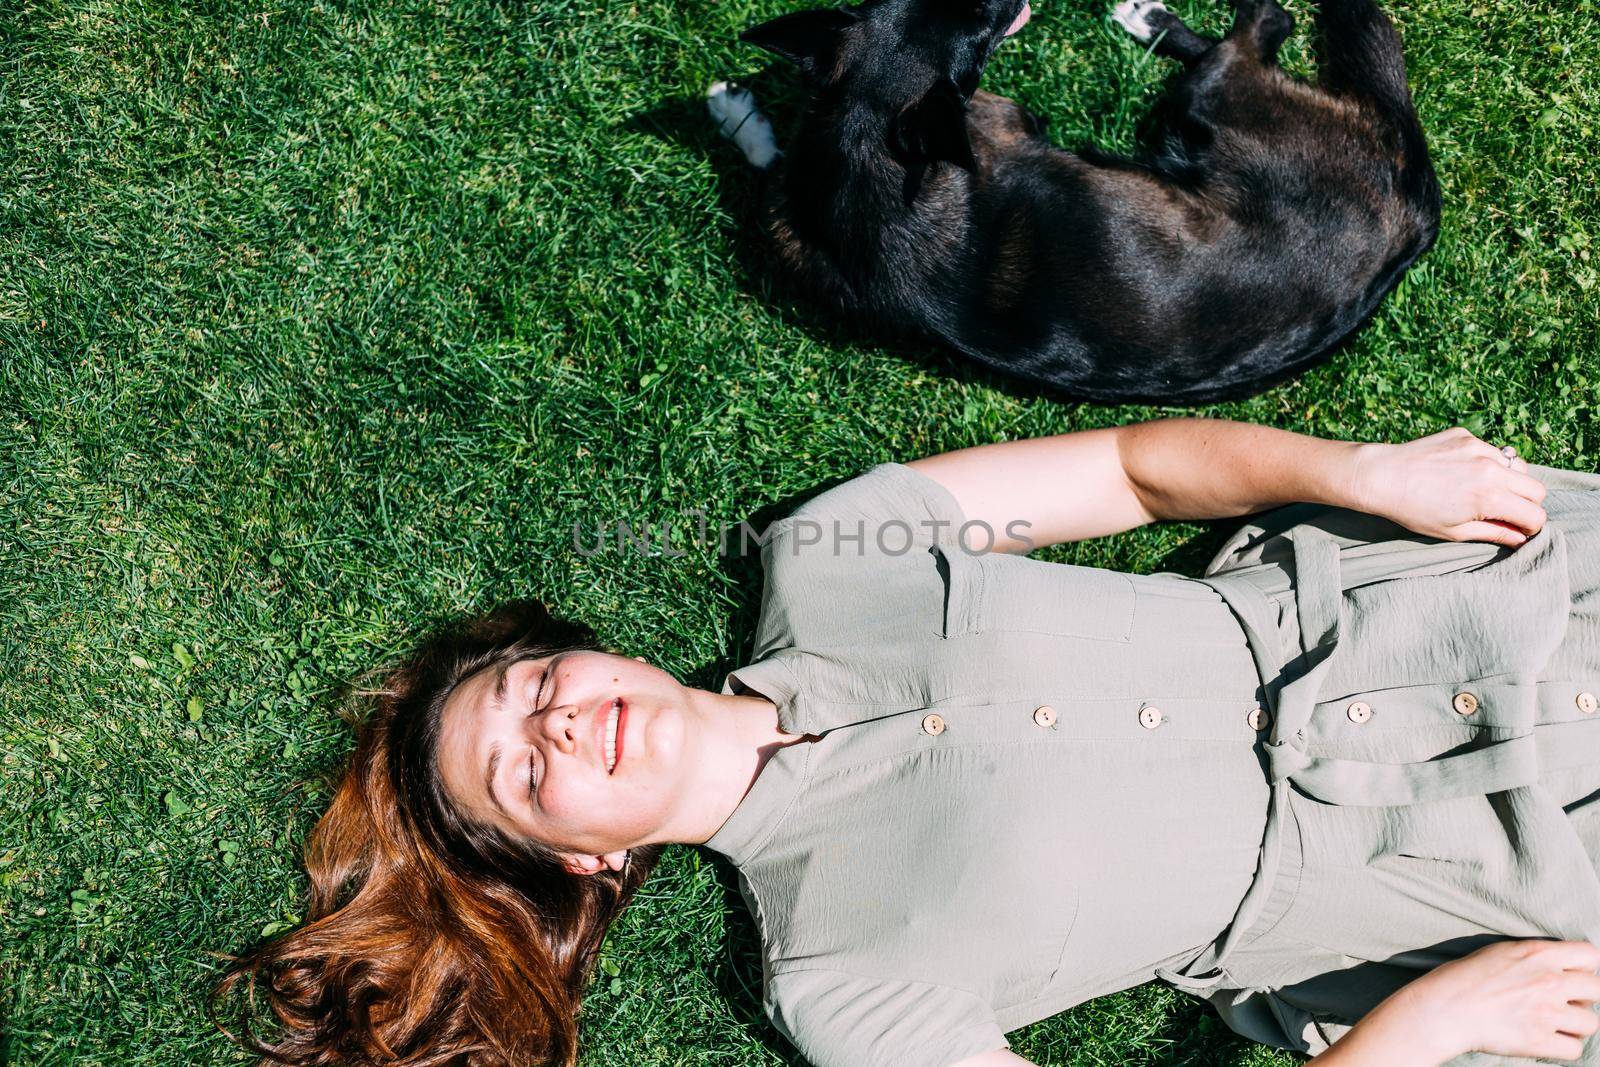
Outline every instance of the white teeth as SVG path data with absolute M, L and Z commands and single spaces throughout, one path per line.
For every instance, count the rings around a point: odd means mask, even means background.
M 606 723 L 605 732 L 604 750 L 606 767 L 608 774 L 615 769 L 617 758 L 616 740 L 620 714 L 620 701 L 613 701 Z

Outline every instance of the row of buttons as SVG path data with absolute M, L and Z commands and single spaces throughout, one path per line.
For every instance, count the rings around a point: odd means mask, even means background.
M 1140 724 L 1147 729 L 1155 729 L 1165 721 L 1165 715 L 1158 707 L 1146 706 L 1139 710 L 1138 717 Z M 1257 705 L 1246 714 L 1246 723 L 1250 729 L 1259 732 L 1268 728 L 1272 721 L 1269 713 Z M 931 713 L 923 717 L 921 724 L 922 731 L 931 736 L 938 736 L 946 730 L 945 720 L 938 713 Z M 1054 708 L 1047 704 L 1035 709 L 1032 716 L 1035 723 L 1042 728 L 1050 728 L 1057 722 L 1058 716 Z
M 1452 708 L 1463 717 L 1471 716 L 1480 708 L 1480 702 L 1475 694 L 1463 690 L 1452 698 Z M 1138 711 L 1138 720 L 1144 728 L 1154 730 L 1165 722 L 1165 714 L 1157 707 L 1146 705 Z M 1260 732 L 1269 728 L 1272 721 L 1270 713 L 1257 705 L 1246 714 L 1246 724 L 1252 730 Z M 1373 717 L 1373 709 L 1369 702 L 1357 700 L 1351 703 L 1346 710 L 1347 717 L 1354 723 L 1363 724 Z M 1575 697 L 1576 706 L 1584 714 L 1593 716 L 1600 708 L 1600 700 L 1593 692 L 1583 691 Z M 922 731 L 931 736 L 938 736 L 946 730 L 946 721 L 938 713 L 930 713 L 921 720 Z M 1050 728 L 1056 724 L 1058 716 L 1054 708 L 1043 704 L 1033 712 L 1033 721 L 1042 728 Z
M 1481 705 L 1476 695 L 1465 690 L 1456 694 L 1452 700 L 1452 706 L 1455 712 L 1464 717 L 1468 717 L 1476 713 Z M 1347 717 L 1353 722 L 1359 724 L 1367 722 L 1372 718 L 1373 710 L 1370 704 L 1364 701 L 1354 701 L 1347 708 Z M 1576 695 L 1575 702 L 1579 711 L 1586 715 L 1594 715 L 1600 708 L 1600 699 L 1592 692 L 1584 691 Z

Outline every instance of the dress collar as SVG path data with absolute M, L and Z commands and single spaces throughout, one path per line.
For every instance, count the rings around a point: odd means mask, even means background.
M 773 701 L 777 707 L 779 727 L 789 734 L 804 734 L 809 732 L 811 706 L 801 685 L 799 660 L 802 654 L 788 647 L 775 650 L 760 660 L 728 672 L 721 689 L 724 695 L 734 695 L 753 690 Z
M 815 742 L 798 742 L 779 749 L 768 760 L 728 819 L 703 845 L 723 855 L 737 867 L 753 859 L 770 838 L 802 790 L 807 779 Z M 779 725 L 786 733 L 803 734 L 806 715 L 797 679 L 787 650 L 780 650 L 761 660 L 727 673 L 721 692 L 728 696 L 751 690 L 770 698 L 777 707 Z

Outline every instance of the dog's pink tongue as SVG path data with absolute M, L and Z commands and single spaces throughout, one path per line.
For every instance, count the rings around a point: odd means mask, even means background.
M 1014 21 L 1005 32 L 1006 37 L 1016 34 L 1027 24 L 1031 17 L 1031 7 L 1029 3 L 1025 2 L 1021 10 Z

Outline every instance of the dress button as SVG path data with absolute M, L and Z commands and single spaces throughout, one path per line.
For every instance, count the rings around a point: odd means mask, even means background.
M 1033 714 L 1033 721 L 1042 728 L 1049 728 L 1057 722 L 1057 714 L 1054 708 L 1048 705 L 1037 707 Z
M 1355 723 L 1366 723 L 1372 716 L 1372 709 L 1369 703 L 1361 701 L 1355 701 L 1350 704 L 1347 709 L 1348 718 Z
M 921 720 L 921 729 L 930 736 L 938 736 L 944 732 L 946 725 L 942 717 L 936 713 L 930 713 Z
M 1258 706 L 1252 709 L 1247 715 L 1247 725 L 1253 730 L 1259 732 L 1269 728 L 1272 721 L 1271 716 L 1266 710 Z
M 1457 713 L 1463 716 L 1473 715 L 1479 709 L 1479 702 L 1475 695 L 1470 692 L 1463 691 L 1455 695 L 1452 702 L 1452 706 Z
M 1161 725 L 1164 720 L 1164 714 L 1159 708 L 1146 706 L 1139 711 L 1139 722 L 1145 729 L 1154 729 Z
M 1580 693 L 1576 699 L 1577 706 L 1583 714 L 1593 715 L 1600 706 L 1600 702 L 1594 693 L 1585 691 Z

